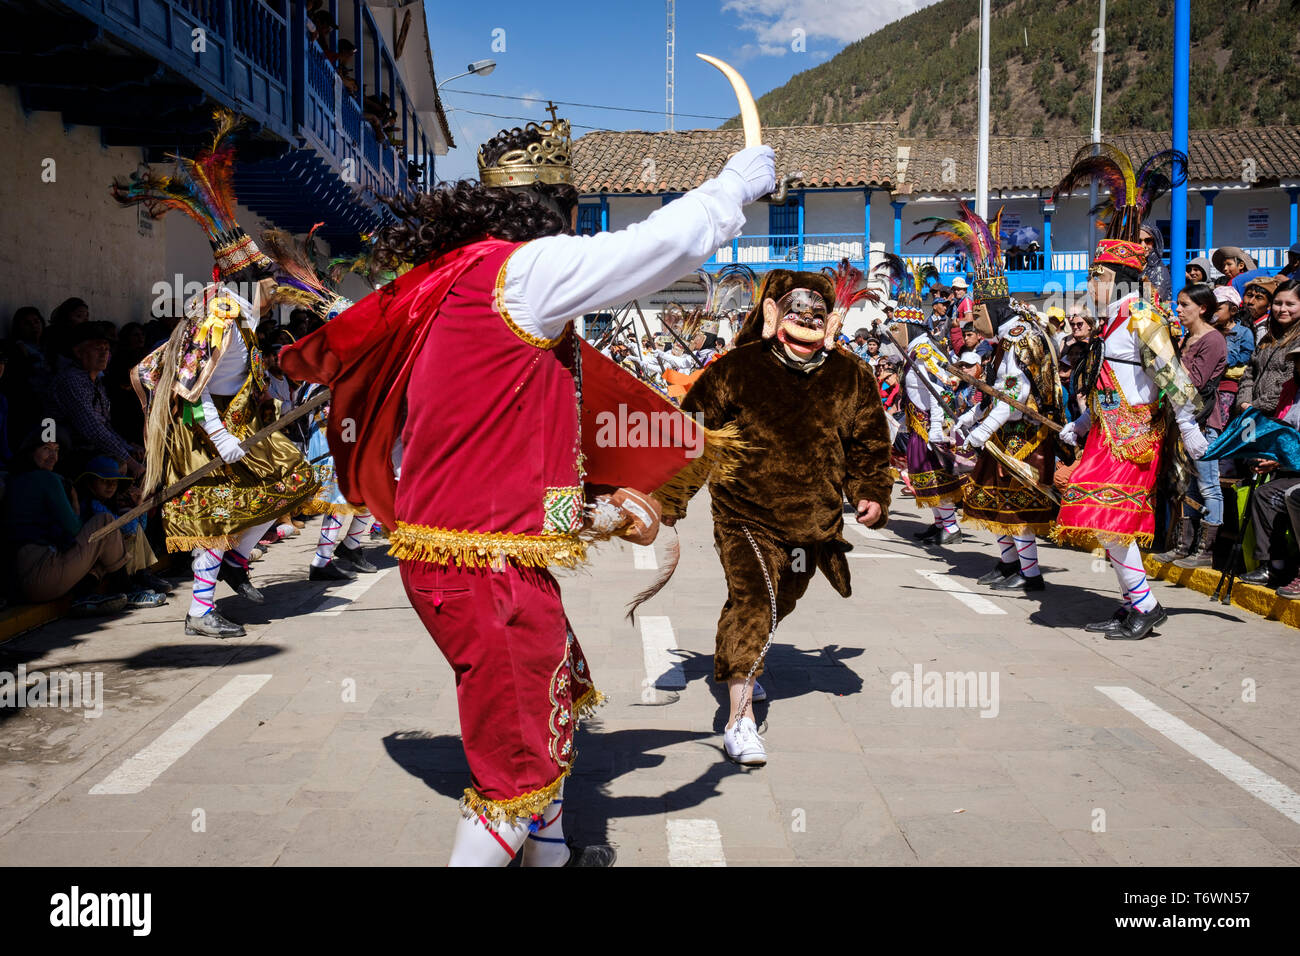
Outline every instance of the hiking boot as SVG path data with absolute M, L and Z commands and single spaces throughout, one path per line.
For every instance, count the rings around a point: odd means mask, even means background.
M 1192 552 L 1194 535 L 1193 531 L 1192 518 L 1184 517 L 1179 520 L 1175 536 L 1175 546 L 1170 550 L 1154 555 L 1155 560 L 1165 563 L 1174 563 L 1181 559 L 1186 557 Z
M 1203 521 L 1201 525 L 1199 542 L 1196 550 L 1173 562 L 1175 567 L 1186 569 L 1204 567 L 1213 567 L 1213 549 L 1216 538 L 1221 525 L 1208 523 Z

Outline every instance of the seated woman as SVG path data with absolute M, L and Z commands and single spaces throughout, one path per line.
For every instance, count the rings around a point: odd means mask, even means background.
M 60 441 L 43 441 L 46 436 L 34 431 L 24 442 L 15 457 L 15 472 L 9 480 L 5 503 L 5 522 L 11 537 L 14 570 L 23 599 L 33 602 L 46 602 L 73 595 L 72 614 L 79 616 L 113 613 L 127 607 L 147 607 L 156 604 L 157 594 L 132 589 L 125 568 L 128 558 L 122 534 L 117 530 L 91 543 L 90 535 L 113 521 L 112 515 L 100 514 L 84 524 L 79 517 L 75 491 L 54 469 L 59 457 Z M 101 581 L 107 593 L 97 594 Z
M 1275 290 L 1268 332 L 1260 342 L 1239 391 L 1241 406 L 1254 408 L 1293 427 L 1300 427 L 1300 403 L 1297 398 L 1300 387 L 1300 281 L 1286 281 Z M 1271 479 L 1257 486 L 1252 497 L 1251 516 L 1256 536 L 1255 555 L 1259 567 L 1239 579 L 1245 583 L 1276 587 L 1284 582 L 1291 582 L 1278 589 L 1280 597 L 1300 597 L 1300 576 L 1286 573 L 1289 555 L 1285 532 L 1294 524 L 1300 527 L 1300 473 L 1279 468 L 1278 462 L 1270 459 L 1255 459 L 1251 464 L 1256 475 L 1272 475 Z

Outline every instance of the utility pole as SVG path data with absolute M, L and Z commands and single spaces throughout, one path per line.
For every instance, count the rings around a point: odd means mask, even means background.
M 976 200 L 976 214 L 987 221 L 988 213 L 989 139 L 990 109 L 990 89 L 989 40 L 991 0 L 981 0 L 978 125 Z
M 1174 17 L 1173 92 L 1172 147 L 1187 156 L 1189 145 L 1188 117 L 1189 105 L 1190 40 L 1190 0 L 1175 0 Z M 1187 258 L 1187 213 L 1188 191 L 1185 178 L 1182 183 L 1174 187 L 1171 194 L 1170 247 L 1170 266 L 1171 276 L 1176 288 L 1183 283 Z
M 674 131 L 674 116 L 675 109 L 674 100 L 675 56 L 675 12 L 676 0 L 666 0 L 666 111 L 666 131 Z
M 1099 26 L 1094 35 L 1093 47 L 1096 53 L 1096 61 L 1092 128 L 1091 133 L 1091 141 L 1094 145 L 1093 154 L 1100 152 L 1096 147 L 1101 141 L 1101 110 L 1102 106 L 1104 57 L 1106 41 L 1105 32 L 1106 0 L 1100 0 Z M 1097 244 L 1096 225 L 1095 217 L 1090 212 L 1088 216 L 1089 230 L 1089 250 L 1095 250 Z M 1089 210 L 1095 208 L 1097 201 L 1097 188 L 1094 180 L 1089 187 Z

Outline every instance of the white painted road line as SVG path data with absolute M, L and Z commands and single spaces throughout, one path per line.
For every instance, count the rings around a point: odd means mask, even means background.
M 635 568 L 639 570 L 650 570 L 659 568 L 654 548 L 649 545 L 643 545 L 633 544 Z
M 846 519 L 846 524 L 850 525 L 864 537 L 870 540 L 883 540 L 887 537 L 881 530 L 868 528 L 852 519 Z
M 922 569 L 916 569 L 917 573 L 939 588 L 951 594 L 955 599 L 977 613 L 987 615 L 1005 615 L 1006 611 L 985 598 L 971 592 L 948 573 Z
M 329 591 L 307 616 L 337 616 L 348 606 L 364 595 L 369 589 L 390 572 L 393 568 L 385 568 L 373 574 L 361 575 L 354 581 L 344 586 Z
M 1288 787 L 1214 741 L 1209 737 L 1125 686 L 1096 686 L 1095 688 L 1158 732 L 1294 822 L 1300 825 L 1300 795 Z
M 721 836 L 717 823 L 711 819 L 667 819 L 668 865 L 676 867 L 723 867 L 727 865 L 723 850 Z
M 847 553 L 847 557 L 854 558 L 879 559 L 891 559 L 914 558 L 917 556 L 881 551 L 851 551 Z
M 182 717 L 149 745 L 125 761 L 107 777 L 88 792 L 93 795 L 138 793 L 149 787 L 158 777 L 272 678 L 271 674 L 238 675 Z
M 641 616 L 639 620 L 642 636 L 646 677 L 643 687 L 670 690 L 684 689 L 687 685 L 683 667 L 677 649 L 677 642 L 668 616 Z

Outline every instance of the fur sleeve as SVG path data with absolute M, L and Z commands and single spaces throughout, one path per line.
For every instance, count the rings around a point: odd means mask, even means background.
M 849 410 L 851 425 L 844 443 L 846 468 L 845 493 L 855 509 L 859 501 L 865 500 L 878 503 L 881 508 L 881 518 L 873 527 L 883 526 L 887 522 L 893 483 L 889 462 L 890 434 L 875 377 L 867 363 L 858 363 L 858 386 L 854 400 L 855 407 Z

